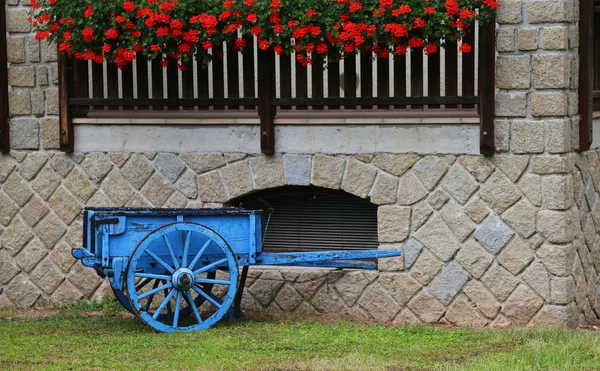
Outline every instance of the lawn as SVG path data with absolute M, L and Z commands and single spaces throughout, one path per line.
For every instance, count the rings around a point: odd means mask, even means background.
M 416 326 L 401 326 L 392 328 L 341 321 L 304 320 L 298 322 L 287 320 L 276 322 L 249 320 L 230 323 L 225 321 L 216 327 L 202 332 L 167 334 L 155 333 L 136 319 L 112 308 L 96 308 L 84 305 L 48 312 L 21 313 L 13 311 L 0 312 L 0 370 L 232 370 L 287 369 L 330 370 L 335 369 L 358 370 L 418 370 L 429 369 L 452 370 L 581 370 L 600 369 L 600 332 L 579 330 L 471 330 Z

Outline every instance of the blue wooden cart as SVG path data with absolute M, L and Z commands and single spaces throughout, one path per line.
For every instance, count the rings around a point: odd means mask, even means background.
M 83 248 L 72 250 L 74 257 L 81 260 L 84 265 L 95 269 L 100 276 L 108 278 L 117 298 L 123 306 L 156 330 L 165 332 L 201 330 L 211 327 L 227 313 L 234 317 L 240 315 L 240 303 L 248 268 L 252 265 L 287 265 L 375 269 L 375 262 L 358 259 L 381 258 L 400 256 L 399 250 L 330 251 L 291 253 L 263 253 L 262 248 L 262 235 L 261 212 L 241 209 L 140 209 L 118 208 L 87 208 L 84 213 Z

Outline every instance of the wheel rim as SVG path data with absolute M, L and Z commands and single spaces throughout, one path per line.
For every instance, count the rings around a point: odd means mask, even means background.
M 130 258 L 127 270 L 127 291 L 132 310 L 145 322 L 156 330 L 164 332 L 202 330 L 210 327 L 217 322 L 227 313 L 233 302 L 237 286 L 238 269 L 235 257 L 228 245 L 216 232 L 200 224 L 184 222 L 166 224 L 150 232 L 138 243 Z M 214 273 L 218 270 L 219 276 Z

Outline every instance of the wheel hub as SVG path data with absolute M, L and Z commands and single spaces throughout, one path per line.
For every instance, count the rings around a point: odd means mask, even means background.
M 193 273 L 190 269 L 184 268 L 179 268 L 173 273 L 172 278 L 173 285 L 176 289 L 181 291 L 185 291 L 189 289 L 193 286 L 195 282 Z

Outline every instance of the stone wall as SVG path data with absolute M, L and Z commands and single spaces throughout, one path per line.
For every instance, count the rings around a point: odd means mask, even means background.
M 378 217 L 380 249 L 399 248 L 404 256 L 380 261 L 379 271 L 336 271 L 305 269 L 252 269 L 243 306 L 269 313 L 332 313 L 393 323 L 450 323 L 462 326 L 552 325 L 565 326 L 597 322 L 600 312 L 597 302 L 597 256 L 600 221 L 600 160 L 597 152 L 578 153 L 578 61 L 577 2 L 573 0 L 502 0 L 498 15 L 497 102 L 495 139 L 497 150 L 496 156 L 391 154 L 387 153 L 323 154 L 317 149 L 301 154 L 281 153 L 271 157 L 225 152 L 172 153 L 158 147 L 153 153 L 97 152 L 66 155 L 58 152 L 54 49 L 33 40 L 25 15 L 28 1 L 9 0 L 7 10 L 8 27 L 12 152 L 0 158 L 0 305 L 30 306 L 69 302 L 81 297 L 99 300 L 111 288 L 70 256 L 70 249 L 81 245 L 81 212 L 84 206 L 225 207 L 230 200 L 260 190 L 289 185 L 309 185 L 342 190 L 379 205 Z

